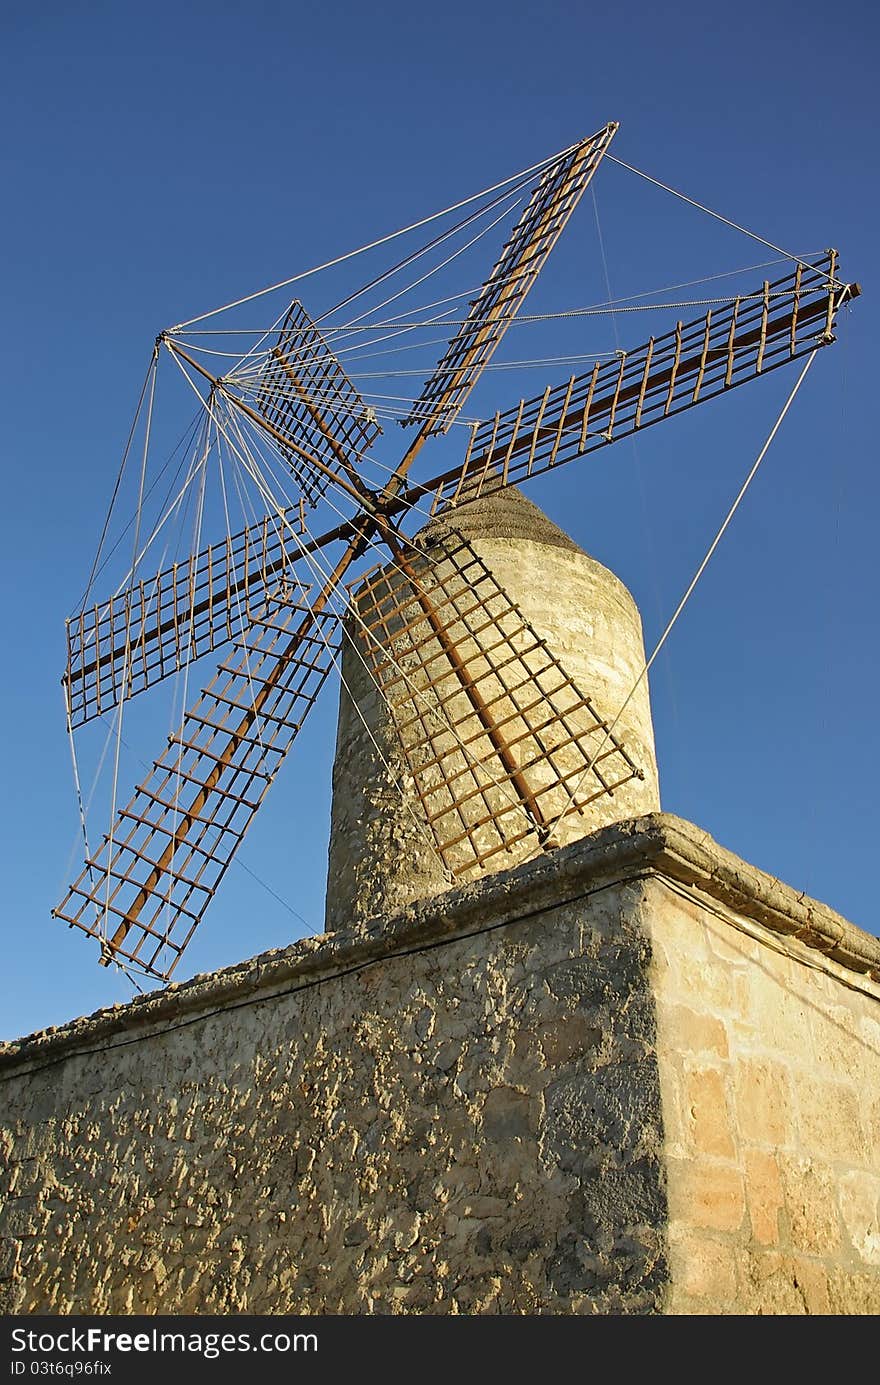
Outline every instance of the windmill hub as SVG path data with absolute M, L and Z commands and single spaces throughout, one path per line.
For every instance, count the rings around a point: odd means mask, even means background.
M 648 689 L 643 680 L 610 733 L 610 723 L 645 666 L 641 624 L 634 600 L 617 577 L 585 552 L 519 491 L 511 487 L 449 507 L 423 529 L 413 543 L 424 557 L 406 582 L 393 564 L 373 572 L 354 595 L 358 615 L 347 623 L 333 789 L 326 928 L 347 927 L 581 838 L 610 822 L 658 810 L 659 792 Z

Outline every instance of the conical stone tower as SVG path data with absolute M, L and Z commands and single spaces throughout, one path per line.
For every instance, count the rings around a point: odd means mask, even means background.
M 519 839 L 479 864 L 452 849 L 439 851 L 430 812 L 413 774 L 413 758 L 437 759 L 437 743 L 407 754 L 389 702 L 378 688 L 366 652 L 363 621 L 349 617 L 344 644 L 338 733 L 334 769 L 326 919 L 327 931 L 356 926 L 467 881 L 520 863 L 547 849 L 586 836 L 608 823 L 659 810 L 659 791 L 647 678 L 642 680 L 613 730 L 631 767 L 612 793 L 599 790 L 582 809 L 554 822 L 551 841 L 542 841 L 536 831 L 507 832 Z M 472 578 L 480 587 L 503 591 L 580 694 L 590 698 L 595 716 L 608 724 L 616 717 L 645 665 L 641 620 L 633 598 L 618 578 L 584 551 L 516 488 L 508 488 L 447 508 L 415 537 L 426 563 L 442 568 L 451 549 L 469 554 L 468 563 L 459 562 L 459 584 L 487 570 L 486 579 Z M 466 761 L 472 737 L 462 720 L 447 735 L 447 776 L 470 814 L 476 795 Z M 481 664 L 477 641 L 497 642 L 498 631 L 490 625 L 484 635 L 474 635 L 472 630 L 453 629 L 455 644 L 471 670 Z M 560 680 L 540 675 L 529 700 L 536 707 L 517 725 L 540 724 L 545 691 Z M 407 657 L 392 629 L 382 631 L 396 668 L 405 668 Z M 514 755 L 526 759 L 526 741 L 511 720 L 504 722 Z M 484 793 L 480 805 L 495 803 L 512 820 L 510 785 L 504 784 L 494 800 Z M 561 772 L 573 788 L 580 785 L 579 764 L 567 762 L 563 751 Z M 380 572 L 378 582 L 401 583 L 393 563 Z M 423 697 L 412 678 L 398 686 L 410 689 L 416 713 Z M 532 744 L 529 776 L 533 784 L 542 780 Z M 462 767 L 449 774 L 449 756 L 460 754 Z M 429 714 L 421 716 L 426 735 L 435 735 Z M 449 666 L 438 647 L 432 668 Z M 603 732 L 588 743 L 597 748 Z M 536 744 L 549 744 L 542 732 Z M 520 633 L 512 643 L 524 646 Z

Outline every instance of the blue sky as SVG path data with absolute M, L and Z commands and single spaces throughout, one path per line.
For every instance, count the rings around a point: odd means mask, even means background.
M 160 329 L 369 241 L 527 167 L 613 119 L 622 124 L 612 152 L 797 254 L 838 247 L 844 278 L 861 280 L 864 297 L 840 320 L 838 344 L 821 354 L 736 518 L 651 674 L 663 807 L 703 826 L 722 844 L 876 933 L 877 624 L 877 451 L 871 405 L 876 386 L 875 312 L 878 13 L 870 3 L 712 6 L 632 4 L 615 15 L 579 4 L 338 5 L 158 3 L 57 4 L 7 11 L 2 21 L 4 393 L 3 597 L 5 631 L 3 840 L 6 887 L 1 1035 L 11 1037 L 129 997 L 130 986 L 96 966 L 93 944 L 49 918 L 76 866 L 77 819 L 60 693 L 64 622 L 83 590 L 152 340 Z M 786 370 L 535 484 L 532 497 L 630 586 L 641 606 L 649 647 L 665 625 L 778 413 L 795 377 Z M 244 845 L 176 977 L 224 965 L 321 927 L 336 691 L 328 687 Z M 595 183 L 611 293 L 621 296 L 760 262 L 772 253 L 608 164 Z M 592 201 L 585 197 L 541 283 L 545 304 L 560 311 L 606 297 Z M 637 314 L 590 320 L 564 347 L 605 351 L 644 340 L 649 329 Z M 497 373 L 495 408 L 517 401 L 521 384 Z M 159 750 L 134 728 L 134 752 L 150 760 Z

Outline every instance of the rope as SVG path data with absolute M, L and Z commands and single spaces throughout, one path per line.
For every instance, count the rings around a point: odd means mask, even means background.
M 687 281 L 681 281 L 669 286 L 647 290 L 620 298 L 612 301 L 623 303 L 654 294 L 659 294 L 752 272 L 788 261 L 793 257 L 783 254 L 772 259 L 736 269 L 703 276 Z M 263 333 L 265 329 L 261 326 L 249 328 L 201 328 L 194 334 L 200 336 L 248 336 Z M 426 311 L 447 302 L 453 302 L 479 292 L 479 285 L 468 290 L 422 305 L 414 311 Z M 329 340 L 346 331 L 348 324 L 343 324 L 325 329 L 324 335 Z M 398 318 L 390 318 L 385 321 L 367 325 L 376 328 L 396 325 Z M 224 353 L 232 356 L 236 353 Z
M 616 356 L 614 351 L 592 352 L 563 356 L 554 356 L 508 361 L 500 363 L 490 362 L 483 366 L 483 372 L 500 371 L 551 365 L 581 364 Z M 398 371 L 375 371 L 354 373 L 351 378 L 356 381 L 389 379 L 409 377 L 420 377 L 422 372 L 415 370 L 402 370 Z M 365 399 L 391 399 L 406 402 L 416 402 L 409 396 L 383 395 L 376 392 L 364 391 Z
M 87 819 L 91 809 L 92 803 L 115 732 L 115 714 L 113 722 L 108 721 L 103 714 L 98 714 L 98 719 L 106 726 L 107 730 L 103 745 L 85 802 L 85 814 Z M 68 882 L 74 859 L 78 849 L 76 844 L 77 835 L 75 832 L 73 841 L 71 845 L 62 879 L 58 887 L 57 893 L 62 895 L 69 886 Z M 123 737 L 122 745 L 127 745 Z
M 199 468 L 195 464 L 196 450 L 189 465 L 184 482 L 173 501 L 161 514 L 144 546 L 137 555 L 133 564 L 114 592 L 114 599 L 119 596 L 128 584 L 133 581 L 136 570 L 165 525 L 180 507 Z M 184 463 L 181 459 L 162 506 L 167 506 L 167 499 Z M 192 427 L 186 431 L 192 436 L 187 439 L 187 451 L 191 442 L 195 441 L 198 428 Z M 204 425 L 201 408 L 195 416 L 194 423 Z
M 637 481 L 645 548 L 648 555 L 656 614 L 661 620 L 663 607 L 660 587 L 658 558 L 648 502 L 645 474 L 635 431 L 629 439 L 629 448 Z M 609 270 L 604 237 L 601 225 L 595 181 L 591 186 L 593 209 L 607 295 L 609 302 L 613 301 Z M 611 322 L 617 355 L 621 355 L 620 336 L 616 317 L 612 317 Z M 670 687 L 672 683 L 667 661 L 666 670 Z
M 402 314 L 377 322 L 363 323 L 362 318 L 325 330 L 324 335 L 333 356 L 338 361 L 357 352 L 361 361 L 404 351 L 421 350 L 436 344 L 447 344 L 447 337 L 435 337 L 384 350 L 368 351 L 369 347 L 383 344 L 406 333 L 433 326 L 460 327 L 468 318 L 453 319 L 442 313 L 429 318 L 411 319 Z M 717 305 L 732 301 L 729 297 L 708 297 L 672 302 L 634 303 L 639 299 L 693 285 L 741 275 L 779 263 L 780 258 L 671 285 L 584 307 L 543 314 L 519 314 L 514 325 L 551 321 L 572 317 Z M 201 355 L 214 356 L 234 362 L 226 377 L 231 381 L 242 382 L 250 377 L 259 380 L 270 358 L 268 352 L 257 355 L 256 346 L 243 356 L 230 351 L 219 351 L 186 339 L 184 345 Z M 468 297 L 474 289 L 420 306 L 417 313 Z M 378 336 L 355 344 L 343 345 L 347 338 L 362 332 L 377 332 Z M 235 331 L 205 329 L 197 335 L 241 334 L 242 328 Z M 490 362 L 485 369 L 499 370 L 513 367 L 513 363 Z M 552 357 L 534 361 L 536 365 L 557 363 Z M 416 284 L 412 284 L 395 297 L 409 291 Z M 744 295 L 747 300 L 764 295 Z M 595 359 L 598 354 L 590 353 L 589 359 Z M 390 371 L 389 377 L 403 372 Z M 262 341 L 271 333 L 265 332 Z M 423 372 L 411 371 L 415 376 Z
M 710 297 L 676 301 L 620 306 L 615 303 L 536 314 L 519 314 L 498 318 L 497 322 L 520 323 L 535 323 L 583 317 L 684 308 L 698 306 L 710 306 L 734 301 L 728 296 Z M 450 319 L 445 317 L 441 323 L 434 319 L 400 322 L 400 330 L 410 330 L 437 325 L 462 326 L 472 322 L 471 318 Z M 766 297 L 762 290 L 754 293 L 739 296 L 741 303 L 754 299 L 762 301 Z M 769 293 L 768 298 L 790 297 L 791 291 L 783 289 Z M 373 325 L 367 324 L 364 328 L 351 330 L 374 330 Z M 811 264 L 807 268 L 816 269 Z M 387 334 L 393 336 L 397 332 Z
M 606 158 L 697 209 L 757 242 L 773 250 L 784 257 L 793 260 L 804 268 L 814 268 L 809 263 L 790 252 L 751 231 L 710 208 L 702 204 L 628 163 L 606 152 Z M 834 287 L 841 287 L 839 281 L 833 280 Z
M 113 838 L 115 823 L 121 734 L 131 651 L 130 620 L 127 619 L 117 723 L 117 737 L 114 759 L 108 844 L 105 900 L 103 916 L 97 920 L 103 951 L 106 943 L 106 933 L 110 902 L 110 886 L 113 861 Z M 154 344 L 152 360 L 152 371 L 143 447 L 133 547 L 133 561 L 138 548 L 146 471 L 150 442 L 158 363 L 158 347 Z
M 165 898 L 165 909 L 170 909 L 171 895 L 175 884 L 174 861 L 177 849 L 176 834 L 179 823 L 174 820 L 178 814 L 183 761 L 185 754 L 183 730 L 187 709 L 189 673 L 193 657 L 195 625 L 194 614 L 195 592 L 194 587 L 191 593 L 188 617 L 188 634 L 180 706 L 180 744 L 178 748 L 172 822 L 172 850 L 167 869 L 169 883 Z M 197 470 L 201 471 L 201 480 L 193 523 L 193 552 L 199 552 L 207 476 L 207 460 L 210 453 L 211 438 L 210 431 L 215 418 L 214 409 L 215 396 L 213 389 L 205 406 L 206 414 L 203 455 Z
M 801 386 L 815 358 L 819 348 L 814 348 L 807 360 L 773 427 L 704 557 L 656 645 L 608 728 L 593 757 L 569 792 L 570 802 L 574 801 L 581 783 L 596 763 L 602 750 L 613 733 L 629 703 L 644 680 L 692 594 L 747 491 Z M 549 826 L 551 834 L 568 810 L 564 809 Z
M 93 869 L 91 863 L 91 854 L 88 836 L 86 816 L 79 774 L 71 714 L 69 691 L 66 680 L 62 680 L 62 686 L 65 704 L 66 724 L 74 778 L 75 790 L 82 834 L 85 850 L 85 858 L 88 869 L 90 884 L 94 884 Z
M 95 556 L 84 593 L 79 604 L 80 609 L 84 607 L 89 595 L 97 571 L 101 554 L 125 468 L 151 374 L 155 370 L 156 358 L 156 351 L 154 347 L 140 393 L 134 416 L 123 452 L 121 463 L 116 479 Z
M 185 328 L 214 316 L 262 297 L 361 255 L 432 223 L 500 190 L 528 179 L 546 169 L 563 158 L 576 147 L 574 145 L 498 183 L 407 226 L 291 277 L 185 321 L 168 330 L 174 335 Z
M 179 450 L 183 447 L 185 455 L 199 427 L 203 410 L 199 408 L 169 454 L 157 475 L 145 492 L 144 501 L 147 502 L 161 477 L 168 468 Z M 122 529 L 118 537 L 108 551 L 97 570 L 97 575 L 102 572 L 134 523 L 135 515 L 132 514 Z M 183 459 L 178 465 L 159 508 L 160 513 L 164 510 L 183 465 Z M 77 616 L 84 608 L 81 604 L 77 611 Z
M 244 653 L 248 684 L 253 705 L 255 705 L 257 697 L 253 682 L 250 658 L 250 648 L 246 639 L 246 625 L 239 588 L 235 587 L 235 597 L 239 623 L 241 646 Z M 227 537 L 231 539 L 232 531 L 228 507 L 220 438 L 221 432 L 215 417 L 214 422 L 217 451 L 218 467 L 224 510 Z M 259 714 L 255 722 L 257 739 L 264 757 L 266 752 L 262 734 L 263 717 Z M 243 517 L 247 526 L 243 502 L 242 503 Z
M 418 306 L 409 310 L 411 312 L 424 312 L 471 297 L 479 293 L 482 286 L 478 284 L 470 288 Z M 330 341 L 352 329 L 367 314 L 363 314 L 359 317 L 349 320 L 336 326 L 331 326 L 324 329 L 325 338 Z M 369 325 L 359 330 L 365 330 L 370 327 L 394 326 L 399 319 L 399 315 Z M 395 300 L 390 297 L 385 303 L 376 305 L 371 311 L 377 311 L 388 303 Z M 417 285 L 413 284 L 411 288 Z
M 495 199 L 477 212 L 457 223 L 449 230 L 438 236 L 339 302 L 316 319 L 316 325 L 321 324 L 327 317 L 337 312 L 393 276 L 502 204 L 506 203 L 498 217 L 443 261 L 384 301 L 352 320 L 355 324 L 372 311 L 376 311 L 410 292 L 476 243 L 503 220 L 509 213 L 521 205 L 522 199 L 516 196 L 518 188 L 511 194 Z

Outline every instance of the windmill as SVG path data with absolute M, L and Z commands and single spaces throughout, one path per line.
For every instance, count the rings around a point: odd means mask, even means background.
M 378 485 L 368 483 L 366 464 L 382 433 L 378 413 L 345 371 L 327 334 L 298 299 L 220 375 L 181 324 L 158 337 L 141 400 L 150 428 L 158 357 L 167 352 L 199 396 L 203 419 L 202 461 L 220 433 L 253 478 L 267 510 L 242 529 L 143 580 L 133 562 L 131 580 L 106 601 L 83 606 L 68 623 L 64 689 L 70 734 L 92 719 L 121 714 L 124 704 L 206 653 L 225 647 L 224 658 L 124 807 L 117 810 L 114 790 L 110 831 L 94 851 L 54 914 L 100 943 L 100 962 L 169 980 L 331 671 L 343 637 L 357 643 L 360 658 L 391 711 L 402 760 L 416 787 L 428 835 L 451 880 L 465 880 L 557 845 L 559 825 L 643 772 L 616 729 L 616 708 L 597 706 L 589 688 L 579 687 L 454 523 L 456 508 L 556 469 L 832 343 L 836 314 L 860 290 L 839 280 L 836 252 L 796 262 L 791 272 L 601 361 L 482 421 L 470 421 L 464 453 L 427 480 L 412 480 L 410 471 L 426 443 L 450 433 L 604 157 L 618 127 L 612 123 L 530 171 L 529 194 L 496 263 L 462 316 L 435 369 L 400 418 L 407 444 Z M 415 509 L 452 519 L 447 535 L 429 554 L 403 530 Z M 294 501 L 281 505 L 254 460 L 261 443 L 284 468 Z M 307 520 L 337 497 L 346 503 L 341 519 L 316 533 Z M 359 566 L 381 551 L 383 562 L 365 574 Z

